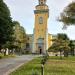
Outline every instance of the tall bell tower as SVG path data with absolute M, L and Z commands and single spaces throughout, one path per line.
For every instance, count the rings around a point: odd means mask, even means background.
M 43 54 L 41 53 L 46 53 L 46 51 L 48 48 L 48 33 L 47 24 L 49 16 L 49 9 L 47 5 L 46 4 L 46 0 L 38 0 L 38 4 L 35 8 L 37 9 L 34 10 L 35 18 L 34 32 L 33 44 L 33 48 L 32 53 L 38 53 Z

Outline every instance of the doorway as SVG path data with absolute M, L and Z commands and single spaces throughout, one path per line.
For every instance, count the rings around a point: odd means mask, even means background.
M 40 54 L 42 54 L 42 49 L 40 49 Z

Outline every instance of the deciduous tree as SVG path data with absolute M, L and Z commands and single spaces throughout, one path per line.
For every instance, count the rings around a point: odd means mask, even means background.
M 0 0 L 0 47 L 4 46 L 8 44 L 8 42 L 11 42 L 13 38 L 12 39 L 13 29 L 13 25 L 12 20 L 10 16 L 11 16 L 10 13 L 10 12 L 7 6 L 4 2 L 3 0 Z
M 59 21 L 64 23 L 64 26 L 75 25 L 75 2 L 73 2 L 68 5 L 68 6 L 64 8 L 63 12 L 60 14 Z

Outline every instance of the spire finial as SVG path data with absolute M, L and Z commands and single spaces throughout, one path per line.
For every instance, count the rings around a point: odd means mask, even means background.
M 39 0 L 39 5 L 44 4 L 46 4 L 46 0 Z

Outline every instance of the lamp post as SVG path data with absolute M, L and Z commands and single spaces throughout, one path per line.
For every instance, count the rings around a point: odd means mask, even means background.
M 41 75 L 44 75 L 44 64 L 42 64 L 41 68 L 42 72 L 41 70 Z

